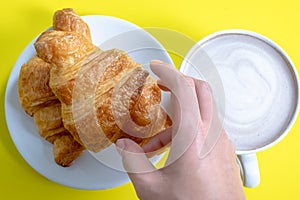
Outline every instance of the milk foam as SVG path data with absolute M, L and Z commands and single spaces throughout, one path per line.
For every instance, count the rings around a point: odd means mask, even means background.
M 222 80 L 225 93 L 225 108 L 224 127 L 238 150 L 250 150 L 258 148 L 270 143 L 276 139 L 281 135 L 288 125 L 294 112 L 296 105 L 296 87 L 294 81 L 295 77 L 291 70 L 279 52 L 263 41 L 255 38 L 244 35 L 226 35 L 206 42 L 203 47 L 206 52 L 212 60 L 218 71 Z

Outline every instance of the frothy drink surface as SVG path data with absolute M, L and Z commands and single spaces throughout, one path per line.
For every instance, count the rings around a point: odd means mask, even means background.
M 281 54 L 275 49 L 262 40 L 250 36 L 239 34 L 231 35 L 233 34 L 214 38 L 208 41 L 202 46 L 204 50 L 209 56 L 216 67 L 221 77 L 225 93 L 225 110 L 224 127 L 226 131 L 238 150 L 252 150 L 263 146 L 270 143 L 278 138 L 287 127 L 295 111 L 297 97 L 294 73 Z

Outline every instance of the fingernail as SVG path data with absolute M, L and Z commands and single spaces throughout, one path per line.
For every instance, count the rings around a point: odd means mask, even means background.
M 126 145 L 124 140 L 122 139 L 118 139 L 116 142 L 117 149 L 120 154 L 121 154 L 121 152 L 125 149 Z
M 163 64 L 163 62 L 159 60 L 151 60 L 151 63 L 162 64 Z

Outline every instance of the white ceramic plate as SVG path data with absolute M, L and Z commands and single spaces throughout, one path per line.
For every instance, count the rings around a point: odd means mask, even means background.
M 12 70 L 7 84 L 5 100 L 5 111 L 7 124 L 10 134 L 15 145 L 19 152 L 28 163 L 33 168 L 43 176 L 57 183 L 67 186 L 76 188 L 89 190 L 111 188 L 127 183 L 129 180 L 127 173 L 115 170 L 99 162 L 96 158 L 99 156 L 110 156 L 113 158 L 119 159 L 113 145 L 105 151 L 101 152 L 101 155 L 93 155 L 86 151 L 75 161 L 71 167 L 65 168 L 58 166 L 54 161 L 52 153 L 52 145 L 39 136 L 36 129 L 32 118 L 25 114 L 19 103 L 18 98 L 17 85 L 20 68 L 28 59 L 35 55 L 35 51 L 33 45 L 36 39 L 36 37 L 23 51 Z M 83 18 L 88 24 L 91 30 L 94 45 L 99 45 L 103 49 L 118 48 L 127 51 L 132 58 L 137 62 L 143 64 L 147 67 L 150 60 L 157 59 L 173 64 L 171 59 L 168 54 L 160 44 L 149 34 L 142 29 L 135 25 L 126 21 L 117 18 L 105 16 L 84 16 Z M 159 159 L 156 158 L 152 161 L 154 162 Z

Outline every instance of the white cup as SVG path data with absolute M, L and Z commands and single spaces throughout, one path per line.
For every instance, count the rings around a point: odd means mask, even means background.
M 297 117 L 299 109 L 299 96 L 300 92 L 299 85 L 299 80 L 296 69 L 290 58 L 281 47 L 269 39 L 259 34 L 244 30 L 227 30 L 214 33 L 200 40 L 186 55 L 180 67 L 180 71 L 185 74 L 199 79 L 203 79 L 209 82 L 219 107 L 223 106 L 226 92 L 231 92 L 222 84 L 226 81 L 222 80 L 223 72 L 217 69 L 216 65 L 225 57 L 246 56 L 248 50 L 242 49 L 249 47 L 250 51 L 257 44 L 257 49 L 253 50 L 253 58 L 249 52 L 247 59 L 255 64 L 260 62 L 260 58 L 255 56 L 261 56 L 268 59 L 276 65 L 280 62 L 280 70 L 284 70 L 292 89 L 290 93 L 287 93 L 287 99 L 292 98 L 291 103 L 283 109 L 281 114 L 286 117 L 284 122 L 278 130 L 270 131 L 262 133 L 263 136 L 255 135 L 248 138 L 251 145 L 248 146 L 246 142 L 241 142 L 244 136 L 239 136 L 238 131 L 233 135 L 234 130 L 239 130 L 230 127 L 229 122 L 224 128 L 235 145 L 244 185 L 247 187 L 256 187 L 260 182 L 260 173 L 256 153 L 267 149 L 276 144 L 284 138 L 290 130 L 294 123 Z M 221 110 L 221 116 L 224 117 L 224 123 L 226 123 L 227 112 L 233 111 L 229 109 Z M 273 83 L 280 89 L 280 82 L 284 79 L 280 79 Z M 266 98 L 278 98 L 276 91 L 273 97 L 271 93 Z M 238 126 L 240 125 L 249 126 L 241 120 L 241 124 L 233 124 Z M 274 117 L 267 120 L 273 120 L 275 126 L 277 125 Z M 272 73 L 278 69 L 274 68 L 269 72 Z M 230 48 L 236 49 L 230 53 Z M 231 42 L 235 44 L 230 47 Z M 223 48 L 224 52 L 220 54 Z M 250 125 L 248 130 L 251 130 Z M 261 52 L 256 54 L 257 51 Z

